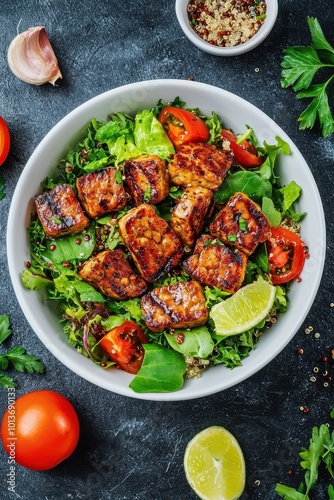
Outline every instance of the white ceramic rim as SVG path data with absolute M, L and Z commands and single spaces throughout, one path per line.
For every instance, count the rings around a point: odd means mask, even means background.
M 266 0 L 267 6 L 267 16 L 265 22 L 260 29 L 250 40 L 243 44 L 232 47 L 220 47 L 214 46 L 202 39 L 191 27 L 188 20 L 187 7 L 189 0 L 176 0 L 175 7 L 176 16 L 183 32 L 192 43 L 200 49 L 213 55 L 223 56 L 227 57 L 240 55 L 251 51 L 264 41 L 271 31 L 276 21 L 278 13 L 278 0 Z
M 138 399 L 160 401 L 177 401 L 204 397 L 222 391 L 239 383 L 253 375 L 270 362 L 289 342 L 301 326 L 311 307 L 319 287 L 324 265 L 326 249 L 326 232 L 323 208 L 318 190 L 311 172 L 300 152 L 292 141 L 280 127 L 264 113 L 247 101 L 225 90 L 206 84 L 184 80 L 174 80 L 154 80 L 134 83 L 110 90 L 91 99 L 72 111 L 55 125 L 39 144 L 28 161 L 18 181 L 10 207 L 7 230 L 7 253 L 10 276 L 18 301 L 27 320 L 39 338 L 53 355 L 66 366 L 81 377 L 98 386 L 119 394 Z M 291 305 L 287 313 L 261 339 L 256 349 L 243 362 L 242 366 L 230 371 L 221 365 L 210 369 L 198 380 L 188 380 L 180 391 L 169 393 L 154 393 L 136 394 L 128 386 L 132 376 L 117 370 L 106 372 L 79 354 L 68 343 L 63 333 L 49 335 L 50 325 L 55 324 L 54 330 L 61 330 L 58 320 L 37 292 L 31 292 L 22 286 L 20 277 L 25 261 L 29 259 L 29 247 L 26 228 L 28 227 L 34 194 L 29 201 L 30 206 L 26 208 L 22 201 L 27 198 L 27 191 L 37 194 L 39 183 L 42 179 L 38 167 L 39 158 L 45 155 L 50 158 L 50 170 L 54 169 L 60 158 L 52 158 L 52 152 L 59 142 L 59 137 L 69 135 L 69 141 L 78 141 L 78 133 L 82 136 L 88 122 L 94 115 L 97 108 L 103 113 L 108 114 L 108 105 L 113 103 L 113 111 L 131 111 L 131 100 L 136 103 L 136 109 L 142 109 L 150 102 L 154 103 L 161 97 L 166 101 L 171 100 L 178 95 L 193 107 L 197 106 L 204 112 L 210 113 L 214 109 L 218 111 L 230 108 L 236 112 L 226 115 L 225 125 L 235 130 L 238 120 L 238 112 L 242 110 L 243 123 L 259 122 L 259 129 L 254 127 L 260 141 L 267 140 L 278 135 L 289 143 L 292 151 L 292 157 L 286 157 L 288 175 L 292 175 L 298 183 L 302 185 L 308 214 L 303 225 L 306 234 L 311 235 L 310 246 L 311 257 L 305 263 L 301 284 L 294 283 L 290 291 Z M 209 105 L 212 109 L 201 108 L 201 97 Z M 78 124 L 73 132 L 72 120 Z M 122 103 L 115 110 L 115 102 Z M 64 145 L 64 154 L 70 146 Z M 280 332 L 279 336 L 275 335 L 276 330 Z M 306 204 L 311 199 L 313 204 Z M 126 109 L 128 101 L 130 108 Z M 44 313 L 39 316 L 38 311 Z

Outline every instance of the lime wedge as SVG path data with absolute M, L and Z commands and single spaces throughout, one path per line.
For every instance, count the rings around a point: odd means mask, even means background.
M 244 456 L 239 444 L 234 436 L 223 427 L 214 426 L 206 429 L 197 434 L 188 444 L 185 451 L 184 460 L 184 467 L 187 480 L 191 487 L 202 500 L 235 500 L 240 498 L 245 487 L 246 471 Z
M 246 331 L 260 323 L 269 313 L 273 305 L 275 298 L 275 287 L 266 281 L 260 276 L 257 281 L 241 288 L 232 296 L 216 305 L 212 307 L 210 315 L 214 322 L 215 326 L 215 330 L 218 335 L 235 335 Z

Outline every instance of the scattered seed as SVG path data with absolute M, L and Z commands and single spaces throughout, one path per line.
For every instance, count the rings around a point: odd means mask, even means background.
M 304 353 L 303 349 L 300 348 L 296 350 L 296 354 L 298 355 L 302 355 Z
M 315 340 L 316 339 L 319 339 L 320 337 L 320 333 L 316 332 L 314 335 Z
M 310 379 L 310 381 L 313 383 L 317 381 L 315 380 L 317 380 L 315 376 L 311 376 Z
M 313 370 L 314 373 L 318 373 L 319 371 L 319 369 L 316 365 L 313 369 Z

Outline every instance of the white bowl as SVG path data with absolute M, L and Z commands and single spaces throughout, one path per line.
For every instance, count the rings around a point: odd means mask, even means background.
M 204 51 L 211 54 L 221 56 L 236 56 L 247 52 L 253 49 L 263 42 L 265 38 L 269 35 L 276 21 L 278 10 L 278 0 L 266 0 L 267 8 L 265 21 L 257 33 L 248 41 L 234 47 L 221 47 L 215 46 L 204 40 L 199 36 L 191 26 L 188 15 L 187 8 L 189 0 L 176 0 L 175 7 L 177 19 L 184 33 L 191 42 L 199 48 Z
M 45 136 L 28 161 L 21 175 L 14 193 L 9 214 L 7 236 L 7 250 L 10 275 L 18 301 L 29 323 L 40 339 L 54 356 L 75 373 L 101 387 L 119 394 L 139 399 L 172 401 L 198 398 L 222 391 L 248 378 L 270 362 L 288 343 L 299 329 L 311 307 L 318 289 L 324 265 L 326 243 L 324 215 L 320 196 L 312 174 L 301 154 L 288 136 L 264 113 L 243 99 L 224 90 L 205 84 L 185 80 L 155 80 L 135 83 L 111 90 L 96 97 L 83 104 L 68 114 Z M 275 136 L 279 136 L 290 144 L 292 154 L 281 158 L 283 166 L 282 183 L 294 180 L 303 187 L 303 195 L 297 210 L 309 212 L 302 223 L 302 236 L 310 251 L 310 258 L 305 262 L 301 283 L 293 283 L 290 292 L 291 303 L 287 312 L 260 340 L 256 348 L 244 362 L 242 366 L 231 370 L 218 366 L 208 369 L 199 380 L 187 380 L 183 388 L 175 393 L 154 393 L 136 394 L 128 386 L 133 376 L 116 369 L 105 371 L 78 353 L 69 345 L 56 315 L 41 293 L 28 290 L 23 287 L 20 278 L 25 263 L 30 257 L 27 229 L 34 206 L 34 197 L 40 190 L 40 182 L 47 176 L 51 176 L 60 159 L 84 136 L 85 128 L 92 117 L 103 121 L 112 111 L 122 111 L 132 113 L 139 109 L 151 109 L 160 98 L 165 102 L 173 100 L 177 95 L 191 107 L 197 107 L 204 113 L 210 114 L 213 109 L 223 118 L 225 126 L 237 132 L 244 130 L 245 124 L 252 126 L 261 142 L 276 143 Z

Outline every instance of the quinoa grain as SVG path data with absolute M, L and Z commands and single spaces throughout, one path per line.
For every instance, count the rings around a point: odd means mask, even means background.
M 245 43 L 255 35 L 265 21 L 266 3 L 253 0 L 191 0 L 187 8 L 191 26 L 202 39 L 213 45 L 224 47 L 231 47 Z

